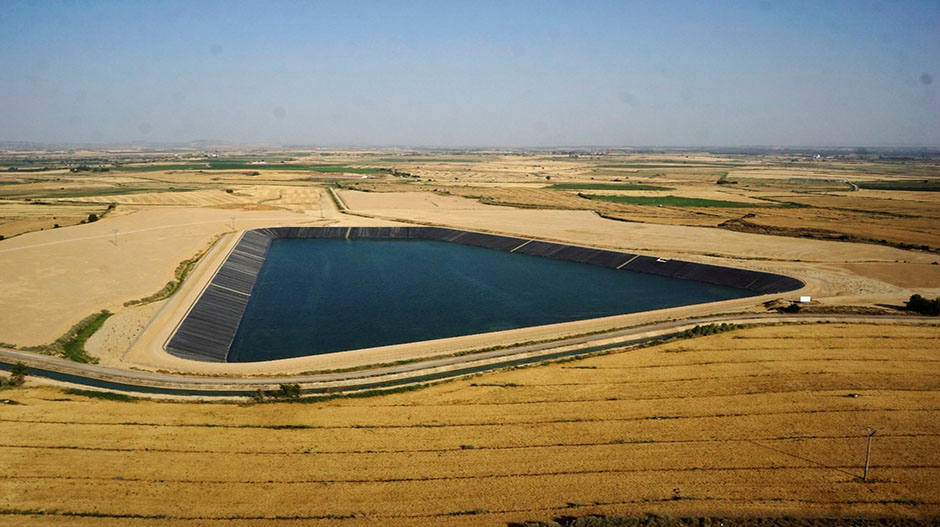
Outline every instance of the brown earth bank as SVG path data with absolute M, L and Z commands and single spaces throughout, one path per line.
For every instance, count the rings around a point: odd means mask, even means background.
M 780 525 L 789 518 L 887 518 L 899 525 L 911 520 L 929 523 L 940 514 L 940 396 L 940 330 L 936 327 L 815 324 L 756 327 L 583 359 L 471 377 L 423 389 L 369 398 L 235 404 L 103 399 L 83 391 L 69 391 L 33 383 L 0 393 L 0 525 L 504 525 L 590 515 L 669 516 L 676 518 L 764 518 Z M 867 481 L 863 479 L 869 428 L 874 429 Z

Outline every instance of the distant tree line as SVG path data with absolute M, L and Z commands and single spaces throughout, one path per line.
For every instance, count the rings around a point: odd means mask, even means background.
M 76 173 L 81 172 L 109 172 L 111 168 L 105 167 L 91 167 L 87 165 L 78 165 L 80 166 L 70 168 L 70 172 Z

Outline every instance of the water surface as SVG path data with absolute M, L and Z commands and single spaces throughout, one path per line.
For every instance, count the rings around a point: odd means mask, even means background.
M 427 240 L 364 240 L 278 239 L 273 241 L 228 356 L 228 362 L 260 361 L 326 353 L 586 319 L 751 296 L 752 291 L 506 252 Z

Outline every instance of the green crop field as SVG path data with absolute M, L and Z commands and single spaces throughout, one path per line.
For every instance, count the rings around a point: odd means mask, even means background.
M 482 161 L 480 159 L 466 158 L 435 158 L 416 156 L 404 156 L 400 157 L 382 158 L 375 160 L 378 162 L 389 163 L 404 162 L 408 162 L 412 163 L 417 162 L 440 163 L 478 163 Z
M 560 190 L 647 190 L 651 191 L 668 190 L 672 190 L 672 187 L 667 187 L 652 185 L 624 183 L 559 183 L 550 186 L 549 188 Z
M 752 208 L 757 207 L 780 206 L 778 205 L 768 205 L 739 202 L 670 196 L 659 197 L 655 196 L 624 196 L 602 195 L 586 195 L 582 194 L 581 196 L 588 199 L 630 204 L 641 205 L 685 207 L 713 207 L 736 208 Z
M 935 192 L 940 191 L 940 180 L 901 180 L 899 181 L 870 181 L 857 183 L 858 187 L 863 189 L 878 190 L 901 191 L 922 191 Z
M 341 173 L 370 174 L 383 173 L 385 169 L 352 167 L 340 165 L 309 165 L 273 163 L 269 164 L 254 164 L 244 161 L 223 161 L 172 164 L 131 166 L 127 165 L 115 167 L 110 170 L 124 172 L 145 172 L 187 170 L 270 170 L 293 171 L 307 171 L 323 173 Z
M 633 169 L 674 169 L 717 168 L 738 167 L 743 165 L 731 163 L 722 163 L 696 162 L 687 164 L 682 163 L 666 164 L 612 164 L 598 165 L 598 168 Z

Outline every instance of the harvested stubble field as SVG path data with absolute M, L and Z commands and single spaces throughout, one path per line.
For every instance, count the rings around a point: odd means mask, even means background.
M 464 184 L 429 182 L 408 185 L 373 182 L 357 184 L 351 187 L 382 192 L 429 191 L 477 199 L 486 204 L 525 208 L 580 210 L 594 210 L 610 218 L 636 222 L 713 227 L 744 230 L 733 221 L 743 219 L 754 227 L 746 231 L 780 236 L 835 239 L 842 235 L 871 243 L 923 245 L 940 251 L 940 236 L 934 226 L 940 218 L 935 196 L 924 193 L 897 192 L 887 198 L 882 191 L 861 190 L 851 193 L 833 193 L 807 192 L 801 182 L 752 185 L 715 185 L 716 176 L 693 181 L 678 173 L 653 178 L 630 177 L 629 181 L 638 185 L 659 185 L 671 189 L 662 191 L 607 191 L 602 198 L 589 199 L 598 191 L 557 188 L 547 184 L 485 186 L 468 182 Z M 621 178 L 604 178 L 609 182 Z
M 86 203 L 77 203 L 8 201 L 0 203 L 0 234 L 7 237 L 22 233 L 49 228 L 64 227 L 78 224 L 92 214 L 100 216 L 107 210 L 106 205 Z
M 7 525 L 495 525 L 591 513 L 750 516 L 805 515 L 935 517 L 940 513 L 940 453 L 938 327 L 835 325 L 754 327 L 587 359 L 469 378 L 415 391 L 363 399 L 241 405 L 106 401 L 35 385 L 2 394 L 20 404 L 3 406 L 0 448 L 0 523 Z M 869 481 L 862 481 L 867 425 L 876 429 Z

